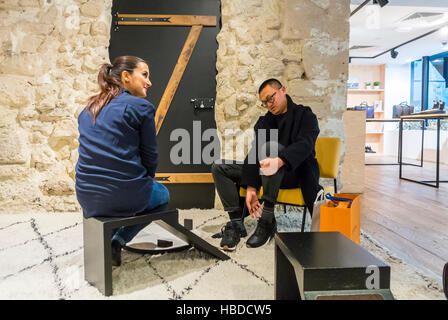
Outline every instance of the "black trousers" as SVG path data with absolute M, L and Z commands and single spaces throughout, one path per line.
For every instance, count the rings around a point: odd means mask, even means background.
M 242 212 L 244 205 L 245 199 L 239 197 L 239 192 L 242 175 L 243 164 L 213 164 L 211 169 L 217 191 L 223 205 L 225 211 L 231 212 L 241 210 L 243 218 L 248 215 L 248 212 Z M 268 201 L 275 204 L 284 174 L 286 168 L 282 167 L 274 175 L 270 176 L 261 175 L 263 190 L 262 201 Z

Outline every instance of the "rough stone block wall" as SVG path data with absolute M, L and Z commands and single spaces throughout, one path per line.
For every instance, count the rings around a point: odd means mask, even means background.
M 111 0 L 0 0 L 0 213 L 39 211 L 51 212 L 80 210 L 74 192 L 74 169 L 77 159 L 77 115 L 85 105 L 88 96 L 97 92 L 97 76 L 99 65 L 108 59 L 109 34 L 111 19 Z
M 242 160 L 247 152 L 252 128 L 259 116 L 266 112 L 259 101 L 257 90 L 262 81 L 272 77 L 278 78 L 286 88 L 288 93 L 296 103 L 310 106 L 318 118 L 322 136 L 344 137 L 344 128 L 341 117 L 346 108 L 346 83 L 348 74 L 349 24 L 350 9 L 348 0 L 222 0 L 222 28 L 218 36 L 219 47 L 217 57 L 217 93 L 215 117 L 222 144 L 222 157 L 226 159 L 235 159 Z
M 74 169 L 77 159 L 77 116 L 84 106 L 88 97 L 97 92 L 97 74 L 99 66 L 108 59 L 112 0 L 0 0 L 0 213 L 79 211 L 74 190 Z M 257 98 L 257 88 L 267 77 L 277 77 L 282 81 L 295 102 L 311 106 L 318 117 L 322 136 L 344 136 L 342 114 L 346 107 L 346 84 L 348 70 L 349 12 L 349 0 L 222 0 L 222 29 L 218 37 L 216 122 L 224 149 L 223 156 L 232 159 L 244 158 L 249 139 L 243 132 L 251 128 L 259 116 L 265 113 Z M 231 143 L 227 146 L 226 129 L 239 130 L 239 134 L 230 136 Z

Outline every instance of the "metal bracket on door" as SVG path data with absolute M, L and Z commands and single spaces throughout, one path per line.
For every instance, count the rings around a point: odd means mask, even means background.
M 118 12 L 113 15 L 113 17 L 114 31 L 118 31 L 119 29 L 118 25 L 124 25 L 122 24 L 130 25 L 128 24 L 133 25 L 133 23 L 170 23 L 171 21 L 170 22 L 171 17 L 156 17 L 134 16 L 124 16 L 118 13 Z
M 192 103 L 195 111 L 195 112 L 198 111 L 210 110 L 214 108 L 215 101 L 214 98 L 192 98 L 190 101 L 191 105 Z

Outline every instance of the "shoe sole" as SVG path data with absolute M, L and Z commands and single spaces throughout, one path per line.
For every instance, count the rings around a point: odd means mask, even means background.
M 253 247 L 247 244 L 246 245 L 247 248 L 258 248 L 262 246 L 268 242 L 268 241 L 262 244 L 263 245 Z
M 233 251 L 237 248 L 236 247 L 230 248 L 227 246 L 223 246 L 221 249 L 225 251 Z

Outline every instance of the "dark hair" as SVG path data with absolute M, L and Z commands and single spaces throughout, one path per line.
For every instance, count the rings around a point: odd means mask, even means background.
M 122 89 L 121 77 L 122 71 L 128 71 L 131 75 L 139 63 L 146 63 L 143 59 L 133 56 L 120 56 L 114 59 L 113 64 L 105 63 L 101 66 L 98 76 L 98 82 L 100 89 L 100 93 L 89 97 L 86 108 L 87 112 L 93 115 L 93 122 L 95 123 L 97 116 L 103 107 L 109 103 L 113 98 L 120 94 Z
M 264 81 L 260 86 L 258 91 L 259 95 L 263 89 L 268 85 L 275 89 L 279 89 L 283 87 L 283 86 L 280 82 L 280 81 L 274 78 L 270 78 L 270 79 Z

